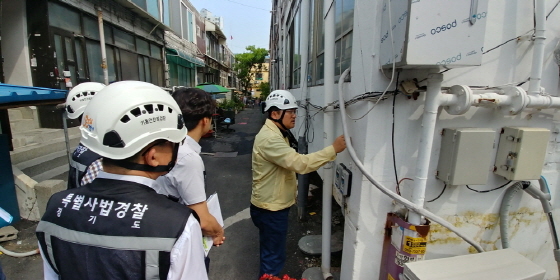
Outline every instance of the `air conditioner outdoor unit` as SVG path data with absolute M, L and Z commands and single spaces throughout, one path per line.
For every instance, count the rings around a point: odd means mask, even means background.
M 511 249 L 500 250 L 446 258 L 420 261 L 406 263 L 404 269 L 404 279 L 409 280 L 461 280 L 484 279 L 532 280 L 543 280 L 545 275 L 545 270 L 520 254 Z

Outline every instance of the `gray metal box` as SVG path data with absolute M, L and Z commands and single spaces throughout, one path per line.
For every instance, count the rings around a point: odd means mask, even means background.
M 495 174 L 502 176 L 509 180 L 535 180 L 540 178 L 550 135 L 550 130 L 542 128 L 520 127 L 505 127 L 500 137 L 495 164 Z
M 488 128 L 445 128 L 443 131 L 440 154 L 436 177 L 449 185 L 482 185 L 486 184 L 491 168 L 492 156 L 492 152 L 496 135 L 496 131 Z

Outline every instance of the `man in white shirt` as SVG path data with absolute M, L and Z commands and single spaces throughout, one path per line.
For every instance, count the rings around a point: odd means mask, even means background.
M 205 182 L 205 170 L 203 161 L 199 154 L 201 151 L 201 147 L 198 143 L 203 135 L 207 134 L 211 127 L 212 114 L 215 112 L 215 102 L 208 93 L 200 89 L 194 88 L 179 88 L 172 95 L 179 105 L 188 131 L 187 135 L 180 147 L 176 165 L 173 170 L 164 176 L 159 177 L 153 187 L 158 193 L 178 198 L 181 203 L 186 205 L 197 213 L 199 217 L 203 235 L 212 237 L 215 246 L 220 246 L 225 240 L 223 228 L 209 212 L 206 201 Z

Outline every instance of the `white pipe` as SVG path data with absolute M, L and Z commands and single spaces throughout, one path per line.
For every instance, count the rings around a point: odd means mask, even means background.
M 308 50 L 309 40 L 312 40 L 309 35 L 310 18 L 306 16 L 309 14 L 310 6 L 310 1 L 302 1 L 300 5 L 301 32 L 299 49 L 301 54 L 300 68 L 301 73 L 300 78 L 301 100 L 305 100 L 306 104 L 305 109 L 305 113 L 304 125 L 308 122 L 309 110 L 308 111 L 309 94 L 307 82 L 308 68 Z M 298 181 L 301 180 L 298 184 L 298 218 L 302 220 L 305 209 L 307 197 L 307 193 L 309 189 L 309 174 L 298 175 Z M 307 142 L 307 135 L 304 135 L 303 139 Z M 308 147 L 306 142 L 305 145 L 300 147 Z M 306 148 L 306 153 L 308 152 Z
M 334 98 L 335 76 L 335 32 L 334 9 L 334 0 L 324 1 L 324 6 L 323 10 L 325 15 L 324 20 L 325 35 L 324 39 L 325 44 L 324 53 L 324 102 L 326 107 Z M 332 162 L 323 167 L 323 188 L 322 243 L 322 248 L 321 269 L 325 280 L 333 277 L 330 272 L 331 254 L 330 246 L 331 242 L 331 219 L 332 203 L 333 171 L 334 171 Z M 330 145 L 334 140 L 334 113 L 326 111 L 324 114 L 324 123 L 323 130 L 325 134 L 324 143 Z
M 519 113 L 525 109 L 560 109 L 560 97 L 556 97 L 547 95 L 528 95 L 527 92 L 520 87 L 505 87 L 493 92 L 485 92 L 486 90 L 471 89 L 467 86 L 456 85 L 451 88 L 450 93 L 443 96 L 451 95 L 455 97 L 446 105 L 444 105 L 447 112 L 453 115 L 460 115 L 467 111 L 471 106 L 478 107 L 484 107 L 495 108 L 500 107 L 505 114 L 514 115 Z M 482 91 L 482 93 L 474 93 Z
M 0 252 L 12 257 L 25 257 L 37 254 L 39 253 L 39 249 L 36 249 L 32 251 L 21 253 L 13 252 L 8 250 L 1 246 L 0 247 Z
M 530 80 L 528 92 L 531 95 L 536 95 L 541 92 L 540 83 L 541 85 L 542 71 L 544 61 L 545 39 L 546 21 L 545 0 L 535 0 L 535 25 L 533 58 L 531 70 Z
M 532 108 L 543 109 L 552 108 L 556 109 L 560 108 L 560 97 L 547 96 L 543 96 L 529 95 L 528 97 L 527 108 Z
M 438 111 L 440 105 L 439 98 L 441 95 L 441 84 L 443 80 L 443 74 L 435 73 L 428 75 L 426 97 L 424 108 L 422 123 L 422 129 L 420 139 L 416 168 L 416 172 L 412 197 L 412 203 L 416 204 L 419 208 L 423 208 L 424 204 L 426 187 L 433 142 L 436 123 L 437 119 Z M 409 218 L 409 223 L 416 225 L 421 225 L 421 216 L 416 213 L 410 213 Z
M 351 141 L 346 118 L 346 110 L 344 104 L 343 91 L 342 89 L 343 81 L 350 71 L 350 69 L 346 69 L 340 77 L 338 86 L 339 104 L 344 106 L 340 106 L 343 132 L 349 154 L 356 165 L 365 177 L 376 187 L 383 193 L 396 201 L 412 211 L 428 218 L 432 221 L 439 224 L 453 232 L 470 244 L 479 252 L 483 252 L 484 251 L 481 246 L 474 241 L 474 240 L 463 234 L 454 226 L 442 218 L 414 204 L 390 190 L 375 180 L 372 175 L 368 172 L 363 164 L 358 157 Z
M 98 17 L 98 23 L 99 27 L 100 41 L 102 60 L 102 64 L 101 64 L 103 71 L 104 80 L 105 86 L 109 84 L 107 63 L 106 50 L 104 34 L 103 19 L 103 14 L 102 10 L 99 6 L 97 11 Z

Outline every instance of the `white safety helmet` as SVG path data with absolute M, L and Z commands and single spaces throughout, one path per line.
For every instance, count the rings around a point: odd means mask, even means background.
M 121 81 L 109 85 L 99 92 L 86 108 L 84 114 L 80 128 L 81 132 L 81 143 L 96 153 L 104 157 L 116 160 L 125 159 L 133 156 L 155 140 L 162 139 L 175 143 L 182 141 L 186 136 L 187 131 L 180 108 L 170 94 L 155 85 L 138 81 Z
M 266 106 L 264 111 L 267 112 L 270 108 L 274 106 L 281 110 L 285 110 L 290 109 L 297 108 L 296 100 L 290 92 L 286 90 L 275 90 L 270 93 L 267 98 L 265 102 Z
M 66 99 L 66 104 L 65 108 L 67 113 L 67 117 L 71 119 L 77 119 L 84 111 L 87 105 L 95 94 L 105 87 L 105 85 L 101 83 L 93 82 L 87 82 L 79 84 L 70 91 Z

